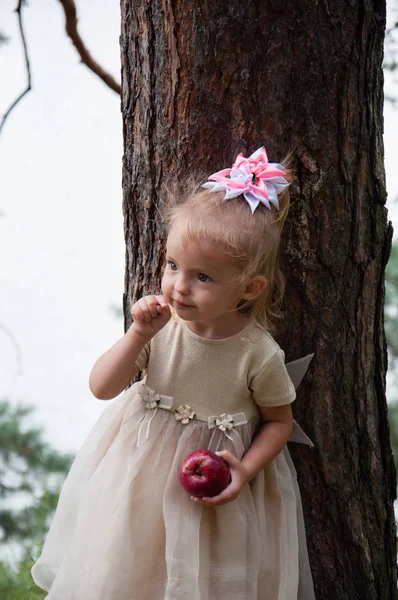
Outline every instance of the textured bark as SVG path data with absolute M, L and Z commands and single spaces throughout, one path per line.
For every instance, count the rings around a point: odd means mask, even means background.
M 292 203 L 281 255 L 286 278 L 285 317 L 278 339 L 290 360 L 311 352 L 316 353 L 295 405 L 296 417 L 314 441 L 315 449 L 292 449 L 301 484 L 310 555 L 318 599 L 396 600 L 396 549 L 394 516 L 395 476 L 389 440 L 385 395 L 386 347 L 383 325 L 384 269 L 390 252 L 391 226 L 387 223 L 382 134 L 382 50 L 385 21 L 385 1 L 333 0 L 238 1 L 122 0 L 122 105 L 125 147 L 123 177 L 126 253 L 125 317 L 128 326 L 131 303 L 143 294 L 159 289 L 165 234 L 160 211 L 167 185 L 192 173 L 211 173 L 230 164 L 238 152 L 249 153 L 264 143 L 273 161 L 294 150 L 297 180 L 292 189 Z

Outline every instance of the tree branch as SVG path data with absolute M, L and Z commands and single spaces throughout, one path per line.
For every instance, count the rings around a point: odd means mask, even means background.
M 66 21 L 65 26 L 67 34 L 76 48 L 80 56 L 83 63 L 99 77 L 100 77 L 107 86 L 120 95 L 121 91 L 121 85 L 95 61 L 85 46 L 77 30 L 77 25 L 78 21 L 76 12 L 76 8 L 74 0 L 59 0 L 63 7 Z
M 76 48 L 80 56 L 83 63 L 99 77 L 107 86 L 120 95 L 121 91 L 121 85 L 95 61 L 85 46 L 77 30 L 77 24 L 78 22 L 74 0 L 60 0 L 64 10 L 65 18 L 65 27 L 67 34 Z M 15 11 L 18 15 L 19 27 L 24 50 L 25 63 L 27 74 L 27 87 L 16 99 L 10 106 L 2 118 L 0 125 L 0 134 L 6 120 L 14 108 L 31 89 L 31 77 L 30 64 L 27 46 L 22 20 L 22 6 L 25 0 L 19 0 Z M 0 39 L 2 43 L 7 39 L 3 34 L 0 34 Z
M 17 98 L 11 105 L 8 109 L 4 115 L 0 124 L 0 134 L 2 129 L 7 118 L 14 108 L 31 89 L 31 78 L 30 65 L 27 47 L 22 20 L 22 5 L 24 0 L 18 0 L 18 4 L 15 10 L 18 14 L 19 28 L 24 50 L 25 62 L 27 74 L 28 83 L 26 88 Z

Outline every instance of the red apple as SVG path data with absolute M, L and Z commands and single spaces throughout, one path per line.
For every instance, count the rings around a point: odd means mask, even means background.
M 203 448 L 191 452 L 184 460 L 179 471 L 179 477 L 181 484 L 188 493 L 192 496 L 200 498 L 205 497 L 212 497 L 217 495 L 226 488 L 231 479 L 230 471 L 228 463 L 223 459 L 207 449 Z

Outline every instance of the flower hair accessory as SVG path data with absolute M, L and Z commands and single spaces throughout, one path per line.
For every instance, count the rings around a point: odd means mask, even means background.
M 242 153 L 237 156 L 232 168 L 222 170 L 208 177 L 209 181 L 203 184 L 202 187 L 211 189 L 211 191 L 226 191 L 224 199 L 230 199 L 243 194 L 249 205 L 253 214 L 260 202 L 271 209 L 270 202 L 279 210 L 278 195 L 290 184 L 285 177 L 286 173 L 283 169 L 282 165 L 275 163 L 269 163 L 265 148 L 261 147 L 248 158 L 245 158 Z

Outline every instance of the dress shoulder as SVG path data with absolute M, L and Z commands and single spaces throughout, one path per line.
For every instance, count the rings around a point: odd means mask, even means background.
M 256 353 L 254 358 L 256 363 L 250 381 L 250 387 L 255 401 L 258 406 L 267 406 L 271 407 L 284 405 L 293 402 L 296 396 L 294 386 L 286 369 L 284 360 L 285 356 L 283 351 L 271 335 L 259 324 L 255 321 L 253 329 L 253 336 L 255 344 L 253 351 Z
M 260 372 L 267 364 L 275 354 L 280 354 L 284 360 L 284 352 L 269 332 L 260 324 L 254 320 L 248 334 L 246 337 L 250 351 L 257 359 L 255 362 L 257 371 Z

